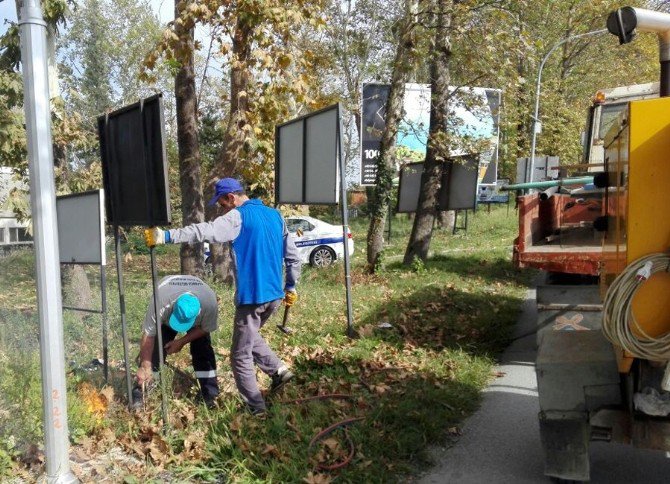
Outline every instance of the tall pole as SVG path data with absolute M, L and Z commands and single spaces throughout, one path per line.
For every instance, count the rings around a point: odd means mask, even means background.
M 152 282 L 154 311 L 156 334 L 156 342 L 158 350 L 159 362 L 159 381 L 161 393 L 161 405 L 163 420 L 163 428 L 167 428 L 169 423 L 168 420 L 168 408 L 166 390 L 165 374 L 164 369 L 164 351 L 162 333 L 162 324 L 158 301 L 158 282 L 155 258 L 155 246 L 150 247 L 150 258 Z
M 341 124 L 341 107 L 338 103 L 337 110 L 337 131 L 336 135 L 337 139 L 337 154 L 339 167 L 340 183 L 340 202 L 342 213 L 342 220 L 344 259 L 345 283 L 347 314 L 347 337 L 352 338 L 358 336 L 353 326 L 353 313 L 351 293 L 350 256 L 348 247 L 349 241 L 348 239 L 349 235 L 348 216 L 347 195 L 345 169 L 343 154 L 343 149 L 342 136 L 343 130 Z
M 43 18 L 39 0 L 25 0 L 19 16 L 27 141 L 29 165 L 31 210 L 33 219 L 38 312 L 40 328 L 40 350 L 44 419 L 46 472 L 46 482 L 51 483 L 69 483 L 78 481 L 70 470 L 69 455 L 66 382 L 65 371 L 58 236 L 50 115 L 50 103 L 47 64 L 48 55 L 47 40 L 47 28 Z
M 125 294 L 123 275 L 122 258 L 122 253 L 120 237 L 119 226 L 115 224 L 114 227 L 115 253 L 117 276 L 117 281 L 119 296 L 119 301 L 121 325 L 124 356 L 124 363 L 128 401 L 128 408 L 132 410 L 133 406 L 132 386 L 130 364 L 130 355 L 128 333 L 126 319 Z
M 539 110 L 541 87 L 541 78 L 543 69 L 546 62 L 551 55 L 557 48 L 566 43 L 579 38 L 607 33 L 608 29 L 601 29 L 571 36 L 561 40 L 553 46 L 543 58 L 539 67 L 536 85 L 536 89 L 535 104 L 532 127 L 531 150 L 530 163 L 527 164 L 527 170 L 525 182 L 529 183 L 533 181 L 531 178 L 534 170 L 537 131 L 540 124 L 539 121 Z

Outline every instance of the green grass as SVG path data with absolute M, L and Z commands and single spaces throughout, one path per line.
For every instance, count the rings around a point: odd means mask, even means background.
M 210 412 L 190 402 L 195 393 L 187 349 L 171 360 L 170 378 L 172 429 L 161 437 L 156 430 L 160 412 L 159 395 L 153 395 L 146 413 L 131 416 L 123 408 L 123 397 L 117 397 L 104 421 L 93 424 L 82 419 L 85 409 L 75 407 L 75 430 L 88 434 L 101 454 L 113 444 L 151 464 L 138 466 L 126 463 L 126 475 L 149 480 L 166 471 L 179 480 L 221 480 L 237 482 L 295 482 L 334 478 L 344 482 L 394 482 L 430 464 L 428 445 L 445 441 L 461 420 L 477 408 L 480 392 L 489 380 L 495 356 L 506 346 L 531 274 L 516 271 L 511 264 L 511 243 L 516 234 L 516 214 L 503 207 L 471 216 L 467 233 L 434 232 L 429 261 L 405 267 L 401 263 L 411 224 L 404 215 L 393 219 L 391 240 L 384 252 L 382 271 L 372 276 L 364 272 L 367 219 L 351 220 L 356 247 L 352 262 L 354 324 L 361 337 L 350 341 L 346 336 L 346 307 L 342 264 L 319 271 L 305 266 L 298 290 L 301 297 L 291 313 L 289 324 L 296 332 L 288 337 L 274 328 L 280 317 L 275 315 L 263 332 L 271 347 L 292 366 L 297 377 L 273 403 L 267 420 L 258 420 L 240 412 L 240 403 L 232 379 L 228 357 L 232 328 L 232 289 L 210 280 L 220 299 L 219 329 L 213 335 L 222 390 L 219 409 Z M 19 254 L 0 260 L 0 275 L 11 283 L 0 288 L 0 317 L 30 335 L 23 352 L 35 351 L 34 287 L 30 254 Z M 148 255 L 134 252 L 132 261 L 124 263 L 127 316 L 133 358 L 137 353 L 141 323 L 152 290 Z M 101 354 L 100 316 L 75 317 L 66 313 L 64 319 L 67 355 L 75 367 Z M 117 395 L 125 395 L 125 380 L 121 371 L 122 351 L 114 261 L 111 253 L 108 278 L 110 357 L 114 369 L 112 383 Z M 347 418 L 362 418 L 346 430 L 356 449 L 350 464 L 333 471 L 321 471 L 318 466 L 338 462 L 349 452 L 345 432 L 341 429 L 310 449 L 309 442 L 318 431 Z M 178 272 L 178 247 L 168 246 L 157 256 L 160 275 Z M 13 331 L 5 331 L 0 327 L 0 359 L 20 343 Z M 1 414 L 18 394 L 0 395 L 0 433 L 4 435 L 8 424 Z M 69 379 L 88 380 L 100 386 L 100 373 L 73 372 Z M 345 399 L 325 399 L 299 403 L 294 400 L 326 394 L 345 394 Z M 40 424 L 41 410 L 33 401 L 25 419 Z M 101 425 L 113 429 L 113 439 L 101 437 Z M 0 443 L 0 471 L 7 461 Z M 16 455 L 9 449 L 3 449 L 17 467 Z M 270 379 L 260 374 L 261 385 L 266 388 Z M 35 432 L 14 439 L 37 438 Z M 0 371 L 0 388 L 7 375 Z M 390 323 L 390 329 L 378 328 L 381 323 Z M 37 368 L 25 366 L 33 375 Z

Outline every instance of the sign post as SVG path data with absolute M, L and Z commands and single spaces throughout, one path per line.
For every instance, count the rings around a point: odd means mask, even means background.
M 294 119 L 276 127 L 275 144 L 275 204 L 287 203 L 308 205 L 312 204 L 333 205 L 340 204 L 342 211 L 344 262 L 347 311 L 347 335 L 354 338 L 357 334 L 353 328 L 353 314 L 351 298 L 351 284 L 348 242 L 349 234 L 345 176 L 340 109 L 339 103 L 301 117 Z
M 148 227 L 171 224 L 167 160 L 164 127 L 164 115 L 162 94 L 158 94 L 99 117 L 98 126 L 104 183 L 106 194 L 107 222 L 114 226 L 117 272 L 129 408 L 133 408 L 124 292 L 123 285 L 119 228 L 137 225 Z M 159 352 L 159 367 L 162 409 L 164 425 L 168 422 L 167 408 L 160 322 L 160 314 L 156 307 L 157 275 L 153 248 L 150 252 L 152 281 L 156 319 L 157 341 Z

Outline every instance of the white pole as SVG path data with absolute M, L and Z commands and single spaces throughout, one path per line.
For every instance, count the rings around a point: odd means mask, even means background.
M 341 116 L 342 109 L 338 102 L 337 111 L 337 153 L 340 176 L 340 202 L 342 211 L 344 260 L 345 284 L 347 311 L 347 336 L 351 338 L 356 337 L 356 332 L 353 327 L 353 313 L 351 291 L 350 260 L 350 256 L 348 246 L 349 242 L 348 237 L 349 232 L 348 217 L 347 195 L 345 169 L 343 150 Z
M 25 0 L 20 13 L 20 30 L 25 112 L 29 163 L 31 208 L 34 231 L 34 243 L 36 267 L 37 300 L 40 328 L 40 348 L 44 417 L 46 472 L 47 483 L 69 483 L 78 481 L 70 471 L 66 390 L 59 255 L 50 115 L 50 103 L 47 67 L 48 51 L 46 39 L 46 24 L 43 19 L 39 0 Z
M 539 109 L 541 85 L 541 78 L 543 69 L 546 62 L 552 53 L 559 47 L 565 43 L 583 37 L 602 34 L 609 31 L 606 29 L 601 29 L 571 36 L 560 41 L 553 46 L 543 58 L 539 67 L 536 85 L 535 107 L 534 112 L 532 128 L 531 151 L 530 161 L 527 165 L 528 168 L 525 181 L 529 183 L 533 181 L 532 177 L 534 169 L 536 145 L 537 130 L 539 122 Z

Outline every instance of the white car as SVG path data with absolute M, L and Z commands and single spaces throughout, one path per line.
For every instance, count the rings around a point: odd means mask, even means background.
M 343 230 L 342 225 L 333 225 L 308 216 L 292 216 L 286 218 L 287 229 L 293 235 L 303 263 L 308 263 L 316 267 L 324 267 L 330 265 L 336 260 L 344 257 Z M 354 244 L 350 229 L 347 237 L 349 254 L 352 255 L 354 251 Z

